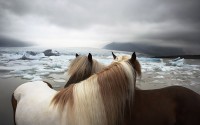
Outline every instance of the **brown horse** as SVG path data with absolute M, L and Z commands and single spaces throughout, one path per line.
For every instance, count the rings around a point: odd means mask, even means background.
M 127 108 L 125 118 L 126 119 L 125 124 L 128 125 L 200 125 L 200 95 L 189 89 L 184 87 L 178 86 L 169 86 L 171 87 L 160 88 L 162 89 L 146 90 L 137 89 L 135 90 L 134 101 L 130 107 L 131 108 Z M 127 60 L 128 60 L 128 56 L 124 56 L 118 57 L 112 53 L 114 60 L 118 61 Z M 140 65 L 137 65 L 136 69 L 140 69 Z M 142 70 L 137 70 L 140 75 L 141 71 Z M 137 64 L 137 62 L 132 62 L 135 67 L 134 63 Z M 134 53 L 133 56 L 135 56 Z
M 135 91 L 133 104 L 129 105 L 127 104 L 126 108 L 124 125 L 129 125 L 200 125 L 200 95 L 187 88 L 179 86 L 169 86 L 171 87 L 160 88 L 162 89 L 146 90 L 142 90 L 137 88 Z M 136 70 L 138 75 L 141 75 L 141 68 L 139 63 L 136 59 L 135 53 L 133 53 L 132 58 L 135 58 L 131 62 L 133 66 Z M 125 56 L 117 57 L 113 52 L 112 54 L 115 61 L 120 61 L 127 60 L 131 57 Z M 77 72 L 75 73 L 79 73 L 81 72 Z
M 69 65 L 67 73 L 64 73 L 68 75 L 65 77 L 69 78 L 65 86 L 63 87 L 65 88 L 69 86 L 69 85 L 73 83 L 77 83 L 88 78 L 89 77 L 93 74 L 98 72 L 102 70 L 105 66 L 104 64 L 98 62 L 97 60 L 93 59 L 91 54 L 89 52 L 88 56 L 83 56 L 76 54 L 76 58 L 75 59 L 71 61 L 70 65 Z
M 142 90 L 136 89 L 135 91 L 134 102 L 131 107 L 131 110 L 127 109 L 126 120 L 126 125 L 199 125 L 200 123 L 200 96 L 196 93 L 186 88 L 179 86 L 170 86 L 172 87 L 167 87 L 159 89 L 151 90 Z

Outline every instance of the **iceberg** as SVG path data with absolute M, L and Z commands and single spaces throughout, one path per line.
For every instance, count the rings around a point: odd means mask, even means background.
M 31 81 L 41 81 L 43 79 L 39 76 L 34 76 L 32 80 L 31 78 Z
M 37 53 L 33 54 L 32 53 L 28 51 L 24 53 L 21 58 L 18 59 L 25 60 L 38 60 L 45 57 L 43 53 L 35 54 Z M 30 55 L 30 53 L 31 53 L 31 54 Z
M 59 56 L 61 54 L 57 51 L 53 51 L 52 49 L 48 49 L 43 52 L 45 56 Z
M 22 78 L 26 79 L 30 79 L 29 80 L 34 78 L 34 76 L 29 74 L 25 74 Z
M 182 67 L 183 66 L 185 61 L 183 57 L 182 60 L 179 56 L 178 58 L 172 60 L 168 60 L 170 61 L 166 64 L 169 66 L 175 66 Z

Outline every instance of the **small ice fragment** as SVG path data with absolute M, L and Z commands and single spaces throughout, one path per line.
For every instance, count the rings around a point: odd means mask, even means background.
M 29 79 L 29 80 L 34 78 L 33 75 L 26 74 L 22 77 L 25 79 Z
M 13 77 L 13 75 L 1 75 L 0 78 L 8 78 Z
M 61 83 L 66 82 L 64 79 L 54 79 L 53 81 Z
M 157 76 L 153 78 L 158 78 L 159 79 L 164 78 L 164 76 Z
M 34 78 L 30 81 L 39 81 L 43 79 L 39 76 L 34 76 Z

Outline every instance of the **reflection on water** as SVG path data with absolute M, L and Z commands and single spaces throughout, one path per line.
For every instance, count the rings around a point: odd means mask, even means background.
M 11 96 L 13 92 L 16 88 L 18 86 L 22 83 L 24 83 L 27 81 L 23 80 L 19 79 L 21 78 L 11 78 L 7 79 L 0 79 L 0 103 L 1 101 L 0 108 L 0 124 L 3 125 L 12 125 L 14 124 L 13 119 L 13 114 L 11 102 Z

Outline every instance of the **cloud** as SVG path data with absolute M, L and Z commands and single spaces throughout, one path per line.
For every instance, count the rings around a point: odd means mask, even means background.
M 0 47 L 25 47 L 35 45 L 33 43 L 29 43 L 22 41 L 14 39 L 8 38 L 1 36 L 0 39 Z
M 197 13 L 200 12 L 200 4 L 199 0 L 147 0 L 149 1 L 141 0 L 89 0 L 85 1 L 79 0 L 68 1 L 60 0 L 53 1 L 45 0 L 41 1 L 41 0 L 30 1 L 24 0 L 0 0 L 0 23 L 0 34 L 4 36 L 27 41 L 37 41 L 41 42 L 61 38 L 60 42 L 73 40 L 80 44 L 80 40 L 85 41 L 83 44 L 91 45 L 92 46 L 97 45 L 93 42 L 100 42 L 105 45 L 107 41 L 120 41 L 124 42 L 131 41 L 141 41 L 151 43 L 151 44 L 171 46 L 186 45 L 195 46 L 199 45 L 200 23 L 200 15 Z M 51 36 L 47 37 L 49 33 Z M 87 43 L 86 41 L 92 41 Z M 54 41 L 55 43 L 59 41 Z

